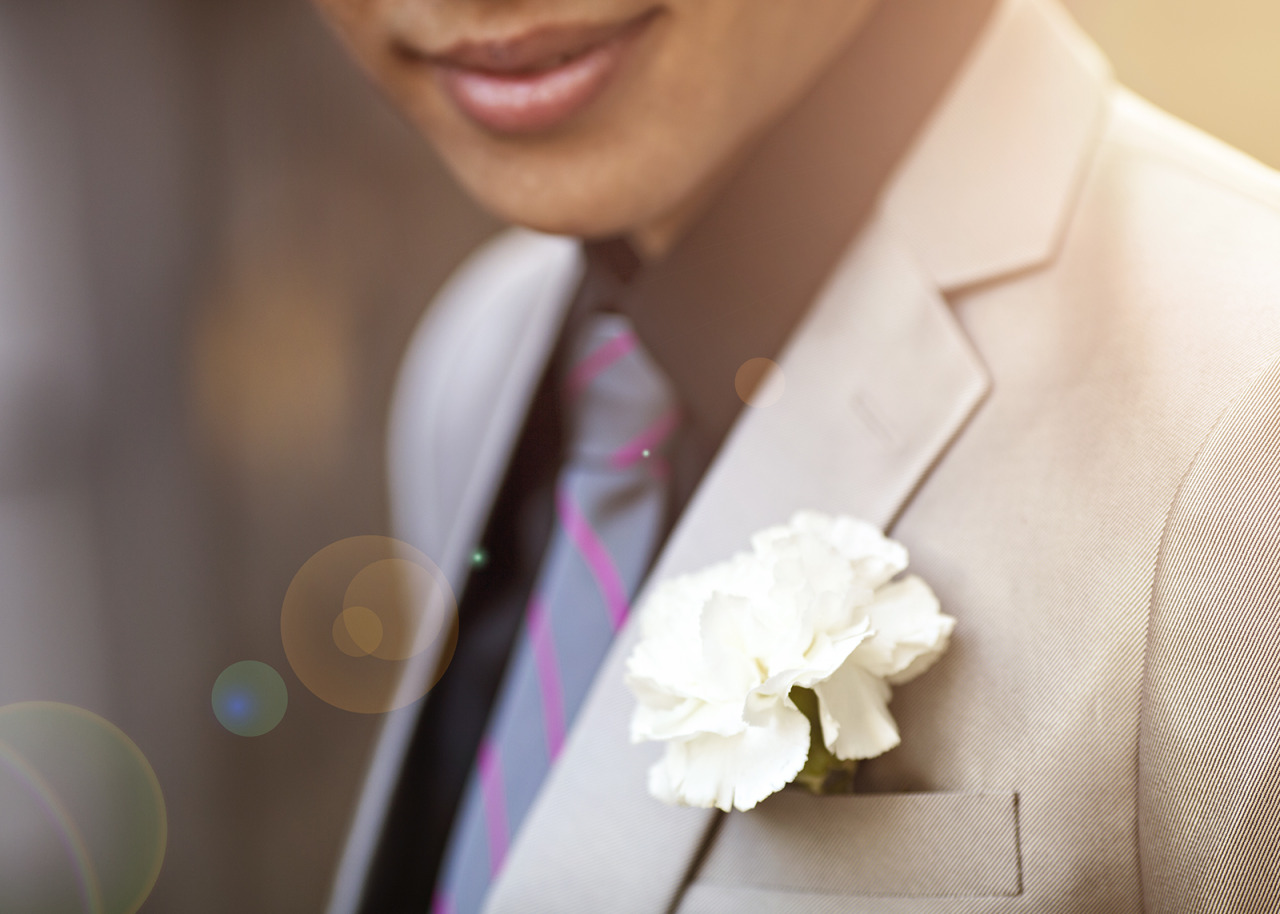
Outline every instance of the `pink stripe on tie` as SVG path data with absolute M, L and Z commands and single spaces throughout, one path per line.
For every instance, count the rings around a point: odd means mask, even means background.
M 585 388 L 611 366 L 636 348 L 638 341 L 633 331 L 626 330 L 598 347 L 576 364 L 566 379 L 566 388 L 571 396 L 580 395 Z
M 505 798 L 500 757 L 496 747 L 487 738 L 480 747 L 477 764 L 488 838 L 491 874 L 496 878 L 504 860 L 508 845 L 508 829 Z
M 563 745 L 565 734 L 563 696 L 550 619 L 545 601 L 540 597 L 535 597 L 530 606 L 529 617 L 529 631 L 538 677 L 550 760 L 554 761 L 558 756 Z
M 679 411 L 672 409 L 663 414 L 647 428 L 612 454 L 610 458 L 610 465 L 616 469 L 625 469 L 645 458 L 646 451 L 651 452 L 662 446 L 676 429 L 679 421 Z
M 587 520 L 567 493 L 562 490 L 557 493 L 557 509 L 560 522 L 566 533 L 588 565 L 606 604 L 615 631 L 620 630 L 629 614 L 629 605 L 626 593 L 619 574 L 605 546 Z
M 451 895 L 443 891 L 437 891 L 433 897 L 432 908 L 432 914 L 456 914 L 456 909 Z

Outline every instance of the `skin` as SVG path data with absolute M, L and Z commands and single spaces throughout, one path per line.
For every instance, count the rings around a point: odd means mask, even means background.
M 650 256 L 660 256 L 694 218 L 755 137 L 787 110 L 856 34 L 877 0 L 592 0 L 314 0 L 357 59 L 398 108 L 431 140 L 455 176 L 481 204 L 504 220 L 547 232 L 585 237 L 627 234 Z M 504 134 L 483 128 L 465 115 L 442 88 L 433 64 L 422 58 L 464 41 L 505 40 L 547 26 L 625 22 L 656 6 L 661 12 L 628 51 L 620 69 L 589 105 L 564 123 L 538 133 Z

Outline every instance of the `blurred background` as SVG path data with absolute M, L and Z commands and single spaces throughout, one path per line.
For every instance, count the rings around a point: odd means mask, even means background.
M 408 335 L 442 278 L 496 225 L 464 200 L 427 149 L 361 81 L 303 0 L 0 0 L 0 582 L 0 706 L 37 699 L 93 710 L 128 733 L 155 770 L 168 807 L 168 856 L 145 912 L 320 912 L 377 721 L 331 708 L 307 692 L 290 673 L 280 642 L 280 603 L 294 573 L 310 555 L 344 536 L 388 532 L 382 468 L 384 419 L 397 362 Z M 1110 55 L 1122 80 L 1151 100 L 1271 164 L 1280 166 L 1280 5 L 1268 0 L 1071 0 L 1067 4 Z M 211 713 L 210 690 L 223 669 L 243 659 L 262 661 L 282 672 L 289 691 L 288 712 L 273 732 L 252 739 L 231 735 Z

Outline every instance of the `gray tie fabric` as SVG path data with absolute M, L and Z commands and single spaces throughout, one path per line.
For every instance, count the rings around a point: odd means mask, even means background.
M 502 866 L 506 851 L 564 741 L 564 737 L 612 640 L 628 615 L 631 600 L 651 559 L 663 527 L 670 468 L 664 453 L 680 419 L 669 384 L 641 347 L 628 321 L 618 314 L 591 315 L 572 341 L 561 390 L 567 425 L 568 457 L 557 481 L 555 526 L 526 611 L 525 621 L 478 754 L 447 849 L 432 914 L 474 914 L 481 910 L 487 889 Z

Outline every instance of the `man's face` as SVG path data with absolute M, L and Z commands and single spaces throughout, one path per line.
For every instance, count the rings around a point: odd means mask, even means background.
M 678 224 L 754 137 L 793 102 L 854 35 L 874 0 L 316 0 L 373 77 L 435 144 L 458 178 L 482 204 L 507 220 L 546 231 L 590 237 L 629 232 L 659 244 L 666 226 Z

